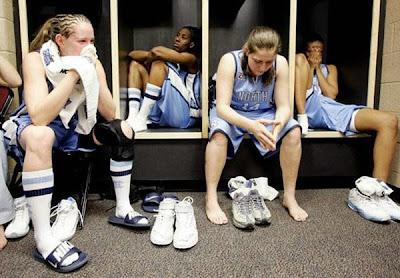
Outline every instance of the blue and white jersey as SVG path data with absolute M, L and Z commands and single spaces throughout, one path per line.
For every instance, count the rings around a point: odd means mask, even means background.
M 262 76 L 256 77 L 254 78 L 250 76 L 245 75 L 242 69 L 241 65 L 241 61 L 243 54 L 243 50 L 231 51 L 231 53 L 234 57 L 236 66 L 233 89 L 232 99 L 231 103 L 231 107 L 236 110 L 247 111 L 264 111 L 268 110 L 272 108 L 276 108 L 274 98 L 275 77 L 271 79 L 270 85 L 264 86 Z M 274 69 L 276 69 L 276 59 L 273 64 Z
M 314 74 L 312 88 L 307 90 L 306 101 L 306 111 L 308 118 L 309 127 L 314 129 L 319 128 L 339 131 L 348 135 L 356 133 L 352 130 L 351 123 L 354 111 L 367 107 L 360 105 L 345 105 L 323 95 L 316 74 Z M 327 64 L 321 64 L 320 68 L 325 78 L 329 75 Z
M 318 78 L 316 74 L 314 74 L 312 82 L 312 93 L 318 94 L 322 94 L 321 87 L 320 89 Z M 328 68 L 326 64 L 321 64 L 320 67 L 322 73 L 325 78 L 328 76 L 329 72 Z M 307 96 L 308 98 L 308 95 Z

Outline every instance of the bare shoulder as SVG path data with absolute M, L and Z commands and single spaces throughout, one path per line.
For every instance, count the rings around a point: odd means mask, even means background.
M 284 71 L 287 72 L 288 70 L 288 64 L 287 59 L 283 56 L 279 54 L 278 53 L 276 60 L 276 67 L 277 73 Z

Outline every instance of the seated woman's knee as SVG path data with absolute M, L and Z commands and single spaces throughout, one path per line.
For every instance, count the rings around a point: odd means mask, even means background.
M 26 148 L 27 148 L 32 151 L 42 151 L 51 149 L 54 143 L 55 137 L 54 131 L 50 128 L 46 126 L 30 126 L 24 130 L 24 136 Z
M 385 125 L 388 129 L 393 130 L 397 132 L 398 128 L 398 120 L 397 116 L 394 115 L 390 113 L 385 113 L 385 115 L 383 121 L 384 127 Z
M 307 58 L 304 54 L 300 53 L 298 54 L 296 54 L 295 61 L 296 67 L 305 67 L 309 66 Z
M 135 71 L 133 70 L 140 71 L 142 69 L 144 69 L 144 66 L 141 64 L 135 61 L 131 61 L 130 66 L 130 72 Z
M 134 133 L 132 127 L 125 121 L 121 121 L 121 129 L 123 133 L 127 138 L 132 139 L 133 139 L 134 135 Z
M 228 139 L 226 135 L 220 132 L 215 132 L 209 141 L 219 146 L 224 146 L 228 144 Z
M 287 133 L 284 139 L 287 144 L 294 145 L 301 144 L 301 132 L 299 127 L 295 127 L 297 128 L 294 128 Z

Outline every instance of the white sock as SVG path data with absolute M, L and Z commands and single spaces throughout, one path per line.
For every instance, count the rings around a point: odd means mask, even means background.
M 53 168 L 49 169 L 22 173 L 22 183 L 29 209 L 30 215 L 34 229 L 34 235 L 38 251 L 39 251 L 45 259 L 61 242 L 52 236 L 50 225 L 50 209 L 53 189 L 54 181 Z M 79 255 L 76 253 L 65 259 L 62 265 L 68 265 L 78 259 Z
M 309 125 L 308 122 L 308 118 L 307 114 L 298 114 L 297 117 L 297 119 L 302 129 L 302 134 L 304 135 L 308 133 L 308 129 Z
M 140 106 L 141 92 L 138 88 L 128 88 L 128 100 L 129 112 L 128 116 L 127 121 L 132 121 L 138 115 Z
M 131 177 L 133 161 L 117 161 L 110 159 L 110 171 L 112 180 L 114 184 L 115 193 L 116 197 L 116 217 L 125 217 L 132 209 L 129 198 Z
M 142 105 L 138 114 L 137 118 L 142 121 L 146 121 L 149 114 L 158 98 L 160 94 L 161 88 L 157 86 L 150 83 L 147 83 L 147 84 Z

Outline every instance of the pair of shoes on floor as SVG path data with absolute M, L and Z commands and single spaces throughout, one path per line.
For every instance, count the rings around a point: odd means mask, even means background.
M 171 198 L 165 198 L 160 204 L 158 214 L 156 215 L 156 219 L 150 235 L 151 242 L 156 245 L 168 245 L 173 242 L 173 246 L 178 249 L 187 249 L 192 247 L 198 243 L 198 233 L 192 204 L 194 200 L 190 197 L 186 197 L 181 201 Z
M 386 183 L 378 179 L 365 176 L 361 177 L 355 182 L 356 188 L 351 189 L 348 198 L 348 206 L 353 210 L 359 213 L 364 218 L 376 222 L 386 222 L 390 220 L 396 221 L 400 221 L 400 206 L 395 203 L 389 196 L 393 191 Z
M 61 241 L 66 241 L 71 239 L 75 234 L 77 226 L 80 220 L 83 227 L 83 221 L 81 213 L 74 198 L 70 197 L 68 199 L 64 199 L 60 201 L 57 205 L 50 209 L 52 210 L 50 218 L 56 217 L 56 218 L 52 225 L 51 229 L 53 236 L 57 239 Z
M 245 187 L 241 187 L 233 192 L 232 210 L 233 216 L 233 223 L 235 227 L 242 229 L 254 229 L 255 225 L 266 225 L 271 223 L 271 214 L 265 203 L 263 199 L 259 194 L 257 190 Z
M 30 227 L 29 228 L 30 221 L 30 217 L 28 209 L 27 202 L 25 196 L 21 197 L 14 200 L 15 212 L 15 217 L 6 228 L 4 232 L 6 238 L 11 239 L 15 239 L 23 237 L 28 234 Z

